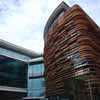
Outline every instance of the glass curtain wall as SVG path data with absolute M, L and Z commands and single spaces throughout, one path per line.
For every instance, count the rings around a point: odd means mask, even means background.
M 27 71 L 28 65 L 24 62 L 14 59 L 10 58 L 0 55 L 0 86 L 7 86 L 11 87 L 26 88 L 27 86 Z
M 45 92 L 45 80 L 43 76 L 44 70 L 44 64 L 40 62 L 32 64 L 31 63 L 28 67 L 28 97 L 41 97 L 45 95 L 44 90 Z

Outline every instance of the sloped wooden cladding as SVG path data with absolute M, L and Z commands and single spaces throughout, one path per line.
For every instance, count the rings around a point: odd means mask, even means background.
M 67 95 L 68 89 L 67 90 L 68 86 L 67 87 L 68 80 L 78 81 L 80 84 L 79 88 L 81 89 L 78 92 L 77 99 L 74 100 L 82 100 L 81 96 L 82 98 L 86 97 L 86 99 L 84 100 L 96 100 L 97 93 L 96 91 L 95 93 L 96 89 L 100 89 L 100 30 L 99 28 L 90 18 L 78 5 L 74 5 L 74 6 L 68 9 L 64 12 L 64 15 L 57 18 L 55 23 L 53 23 L 51 27 L 45 37 L 44 59 L 45 68 L 46 88 L 46 95 L 47 97 L 55 95 Z M 68 90 L 71 91 L 73 91 L 73 89 Z M 100 93 L 100 91 L 97 92 Z

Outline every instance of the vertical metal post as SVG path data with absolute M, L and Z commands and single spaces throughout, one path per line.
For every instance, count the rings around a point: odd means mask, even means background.
M 90 100 L 94 100 L 93 97 L 93 91 L 91 86 L 90 79 L 88 82 L 89 92 L 90 96 Z

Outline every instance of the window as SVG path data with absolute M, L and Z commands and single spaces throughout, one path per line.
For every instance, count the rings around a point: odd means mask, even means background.
M 44 65 L 41 63 L 35 63 L 37 64 L 33 64 L 29 65 L 28 70 L 28 96 L 31 97 L 40 97 L 46 95 L 44 94 L 45 92 L 45 80 L 43 76 L 44 70 Z
M 21 61 L 20 61 L 10 58 L 3 56 L 0 55 L 0 85 L 3 86 L 17 87 L 20 88 L 26 88 L 27 84 L 27 66 L 28 68 L 27 64 Z

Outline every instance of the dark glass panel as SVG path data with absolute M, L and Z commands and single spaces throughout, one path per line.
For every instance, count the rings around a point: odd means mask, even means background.
M 6 57 L 2 56 L 0 58 L 1 58 L 0 61 L 0 85 L 13 87 L 26 88 L 27 84 L 27 64 L 21 61 L 20 61 Z

